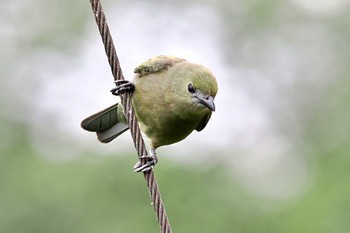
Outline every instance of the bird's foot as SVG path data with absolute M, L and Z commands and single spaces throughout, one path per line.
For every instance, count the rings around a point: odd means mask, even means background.
M 124 93 L 132 93 L 135 87 L 133 83 L 127 80 L 116 80 L 115 83 L 116 87 L 111 90 L 110 92 L 114 95 L 120 95 Z
M 140 157 L 140 161 L 137 162 L 134 167 L 134 172 L 147 172 L 152 170 L 155 164 L 156 165 L 158 161 L 158 160 L 157 156 L 154 154 L 149 155 L 151 156 L 144 156 Z M 146 162 L 142 163 L 143 159 Z

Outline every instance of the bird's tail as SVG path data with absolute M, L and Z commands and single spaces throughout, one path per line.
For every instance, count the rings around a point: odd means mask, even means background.
M 96 132 L 100 142 L 107 143 L 111 141 L 130 128 L 127 126 L 126 121 L 121 104 L 116 104 L 111 106 L 103 110 L 88 117 L 81 122 L 81 127 L 87 131 Z

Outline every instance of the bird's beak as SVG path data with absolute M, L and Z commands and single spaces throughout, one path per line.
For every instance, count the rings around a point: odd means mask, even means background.
M 200 103 L 207 107 L 208 108 L 212 111 L 216 111 L 215 110 L 214 98 L 211 96 L 204 96 L 203 94 L 199 93 L 197 93 L 197 97 Z

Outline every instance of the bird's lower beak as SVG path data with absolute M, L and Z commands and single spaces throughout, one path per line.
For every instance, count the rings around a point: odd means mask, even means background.
M 215 109 L 214 98 L 211 96 L 198 96 L 199 102 L 211 110 L 211 111 L 215 111 Z

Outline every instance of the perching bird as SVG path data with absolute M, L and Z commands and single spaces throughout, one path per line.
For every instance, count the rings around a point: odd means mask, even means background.
M 158 56 L 148 60 L 134 69 L 135 77 L 133 83 L 125 80 L 116 81 L 117 87 L 111 90 L 113 94 L 118 95 L 125 92 L 131 92 L 131 102 L 138 120 L 141 131 L 149 138 L 150 156 L 145 157 L 146 161 L 145 166 L 138 162 L 134 167 L 136 172 L 150 170 L 156 164 L 158 160 L 156 156 L 155 149 L 161 146 L 175 143 L 184 139 L 194 130 L 200 131 L 204 129 L 208 122 L 213 111 L 215 111 L 214 99 L 218 89 L 216 80 L 211 71 L 201 65 L 188 62 L 184 59 L 167 56 Z M 121 104 L 118 103 L 91 116 L 82 121 L 81 126 L 87 131 L 97 132 L 98 138 L 101 142 L 108 143 L 128 129 L 128 128 Z

